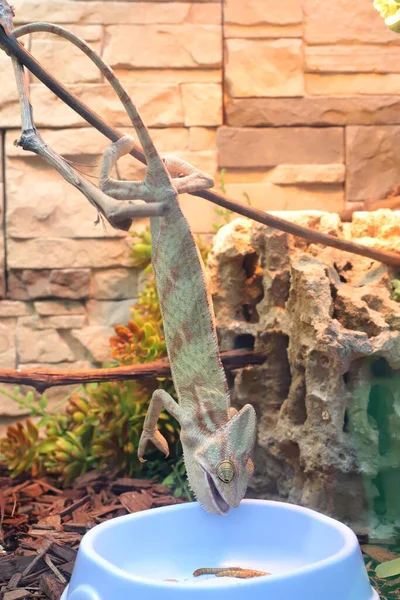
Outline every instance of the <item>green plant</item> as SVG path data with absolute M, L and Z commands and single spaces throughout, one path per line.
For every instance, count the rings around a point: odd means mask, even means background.
M 400 574 L 400 557 L 392 560 L 381 563 L 376 567 L 376 573 L 378 577 L 382 578 L 386 578 L 396 576 Z
M 177 497 L 184 497 L 189 501 L 193 501 L 193 496 L 189 487 L 188 482 L 186 476 L 186 471 L 183 456 L 181 456 L 176 463 L 171 466 L 172 468 L 171 473 L 161 482 L 166 486 L 174 490 L 173 496 Z
M 392 297 L 395 301 L 400 302 L 400 279 L 395 279 L 391 281 L 393 292 Z
M 151 260 L 152 244 L 151 246 L 152 239 L 149 227 L 147 227 L 141 232 L 131 231 L 130 234 L 135 240 L 130 253 L 134 266 L 143 269 L 144 274 L 151 272 Z
M 219 231 L 224 225 L 230 223 L 235 213 L 229 209 L 215 208 L 215 214 L 223 221 L 212 225 L 215 232 Z M 219 174 L 221 190 L 225 196 L 227 193 L 225 181 L 226 169 L 222 168 Z M 251 200 L 247 192 L 241 192 L 248 205 L 251 206 Z
M 212 225 L 215 232 L 217 232 L 223 225 L 227 224 L 231 221 L 233 214 L 234 214 L 232 210 L 219 208 L 215 208 L 214 211 L 216 215 L 222 219 L 222 223 L 215 223 Z M 221 191 L 226 195 L 226 190 L 225 179 L 226 169 L 222 168 L 219 174 Z
M 131 318 L 127 326 L 123 325 L 118 325 L 114 327 L 116 335 L 110 338 L 111 351 L 111 355 L 122 364 L 128 364 L 149 362 L 166 357 L 167 354 L 165 342 L 162 331 L 162 320 L 154 280 L 150 280 L 141 294 L 138 302 L 131 310 Z
M 175 495 L 192 499 L 185 474 L 185 468 L 180 447 L 178 423 L 167 413 L 161 412 L 159 426 L 170 447 L 171 453 L 167 460 L 160 458 L 159 451 L 148 452 L 148 462 L 141 464 L 137 457 L 137 449 L 150 397 L 154 390 L 161 387 L 174 396 L 173 382 L 166 377 L 144 382 L 131 381 L 91 384 L 80 387 L 60 402 L 59 406 L 66 404 L 65 412 L 50 413 L 46 395 L 37 396 L 32 392 L 23 395 L 17 386 L 12 393 L 0 390 L 30 414 L 28 420 L 9 426 L 5 437 L 0 440 L 0 457 L 7 465 L 13 478 L 28 471 L 34 476 L 48 473 L 57 476 L 63 485 L 68 485 L 75 477 L 95 468 L 111 468 L 118 473 L 156 477 L 173 490 Z M 151 275 L 151 232 L 147 229 L 140 233 L 131 233 L 134 240 L 131 253 L 134 264 L 149 276 L 137 303 L 131 308 L 131 318 L 127 325 L 116 325 L 114 336 L 110 339 L 111 355 L 121 365 L 150 362 L 167 356 L 160 309 L 154 279 Z M 199 239 L 200 253 L 205 261 L 209 248 Z
M 65 414 L 49 414 L 43 407 L 40 411 L 44 416 L 34 425 L 30 419 L 9 426 L 5 437 L 0 440 L 0 452 L 13 478 L 24 472 L 29 472 L 34 476 L 46 473 L 58 476 L 63 485 L 69 485 L 74 478 L 93 468 L 111 468 L 116 471 L 129 475 L 140 473 L 144 476 L 148 473 L 164 478 L 177 458 L 175 450 L 179 437 L 178 423 L 167 413 L 161 413 L 159 424 L 160 429 L 172 449 L 170 461 L 160 460 L 156 453 L 149 452 L 149 463 L 141 464 L 137 457 L 137 448 L 151 394 L 162 383 L 155 381 L 150 386 L 134 381 L 124 381 L 87 385 L 82 387 L 78 393 L 71 394 L 68 400 Z M 164 384 L 171 394 L 171 384 L 165 380 Z M 148 468 L 151 459 L 155 460 L 157 466 Z M 33 412 L 40 409 L 34 407 Z
M 384 21 L 386 26 L 393 31 L 400 32 L 400 3 L 395 0 L 374 0 L 373 5 L 380 14 Z
M 29 418 L 24 423 L 18 422 L 14 425 L 10 425 L 7 430 L 7 436 L 0 441 L 0 450 L 3 459 L 11 473 L 11 477 L 16 477 L 25 472 L 30 471 L 33 477 L 40 475 L 43 471 L 43 462 L 45 453 L 54 447 L 53 440 L 39 440 L 39 428 L 31 422 Z
M 84 385 L 63 400 L 67 410 L 63 413 L 50 414 L 45 394 L 37 398 L 32 391 L 24 395 L 17 386 L 12 394 L 2 391 L 28 413 L 31 419 L 9 426 L 5 437 L 0 440 L 0 455 L 14 477 L 29 471 L 33 476 L 46 473 L 56 475 L 64 485 L 68 485 L 76 477 L 93 468 L 111 468 L 118 472 L 129 475 L 139 474 L 164 479 L 171 473 L 170 484 L 182 493 L 189 494 L 184 476 L 184 466 L 177 453 L 179 434 L 178 423 L 168 414 L 163 412 L 160 416 L 159 426 L 171 449 L 171 456 L 165 461 L 157 451 L 149 451 L 147 463 L 141 464 L 137 457 L 137 449 L 150 398 L 154 390 L 161 387 L 174 394 L 172 382 L 167 377 L 144 382 L 128 381 Z M 161 315 L 154 280 L 150 277 L 136 304 L 132 308 L 132 317 L 127 326 L 117 325 L 110 341 L 112 357 L 122 364 L 144 363 L 166 357 L 167 353 L 163 335 Z M 136 239 L 131 251 L 134 262 L 148 273 L 151 271 L 151 234 L 146 230 L 139 234 L 132 234 Z M 38 419 L 35 425 L 32 418 Z

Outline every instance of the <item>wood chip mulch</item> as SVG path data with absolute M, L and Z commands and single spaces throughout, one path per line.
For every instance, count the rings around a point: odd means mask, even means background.
M 41 478 L 14 481 L 9 477 L 0 465 L 0 600 L 58 600 L 71 576 L 78 548 L 83 535 L 92 527 L 111 518 L 156 507 L 184 502 L 184 500 L 171 496 L 168 488 L 154 481 L 128 478 L 115 478 L 112 473 L 92 471 L 76 479 L 71 489 L 60 489 L 51 479 Z M 394 577 L 383 580 L 376 577 L 375 568 L 377 564 L 400 556 L 400 531 L 397 537 L 386 540 L 368 540 L 368 535 L 359 533 L 358 537 L 372 585 L 377 589 L 382 600 L 400 600 L 400 577 Z
M 40 600 L 59 600 L 62 592 L 70 579 L 81 538 L 92 527 L 111 518 L 151 508 L 184 502 L 184 500 L 173 497 L 168 488 L 152 480 L 113 477 L 111 473 L 92 471 L 76 479 L 72 488 L 62 490 L 47 478 L 19 481 L 12 480 L 5 472 L 0 470 L 0 600 L 18 600 L 34 598 Z

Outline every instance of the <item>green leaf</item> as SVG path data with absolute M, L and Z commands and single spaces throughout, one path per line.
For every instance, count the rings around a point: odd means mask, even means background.
M 400 558 L 396 558 L 396 559 L 379 564 L 376 568 L 376 575 L 381 578 L 385 578 L 398 575 L 400 574 Z
M 37 449 L 38 453 L 40 453 L 47 454 L 47 453 L 55 450 L 56 448 L 56 441 L 48 440 L 44 440 L 37 445 Z
M 47 397 L 44 395 L 42 395 L 39 400 L 39 408 L 44 411 L 47 407 Z
M 170 473 L 161 483 L 167 487 L 171 487 L 174 485 L 175 479 L 174 474 L 172 473 Z

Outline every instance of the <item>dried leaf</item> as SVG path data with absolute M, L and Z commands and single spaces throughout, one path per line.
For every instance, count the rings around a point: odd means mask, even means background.
M 376 561 L 382 563 L 386 561 L 390 561 L 398 557 L 397 555 L 392 553 L 392 552 L 385 548 L 380 546 L 370 545 L 362 545 L 361 548 L 364 554 L 368 555 Z

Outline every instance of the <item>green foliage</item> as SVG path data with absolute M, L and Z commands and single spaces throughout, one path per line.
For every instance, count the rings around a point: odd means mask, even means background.
M 46 473 L 58 476 L 63 485 L 68 485 L 76 477 L 93 468 L 109 468 L 127 475 L 136 475 L 165 477 L 176 459 L 175 449 L 179 438 L 178 424 L 168 413 L 161 413 L 159 427 L 172 450 L 170 461 L 163 461 L 155 451 L 149 453 L 149 462 L 142 464 L 137 457 L 137 449 L 151 393 L 162 384 L 158 382 L 147 385 L 134 381 L 88 384 L 69 396 L 65 413 L 50 414 L 44 406 L 47 401 L 43 395 L 37 402 L 37 406 L 32 402 L 34 413 L 43 415 L 36 425 L 29 419 L 22 423 L 17 423 L 8 427 L 6 437 L 0 440 L 0 451 L 13 477 L 28 471 L 34 476 Z M 149 467 L 151 459 L 156 459 L 157 469 L 153 465 Z M 167 382 L 163 385 L 171 392 L 171 384 Z M 40 402 L 43 408 L 38 408 Z
M 219 231 L 224 225 L 230 223 L 235 213 L 231 209 L 215 208 L 215 214 L 219 217 L 222 222 L 214 223 L 213 228 L 215 232 Z M 222 168 L 220 172 L 220 184 L 221 190 L 225 196 L 227 193 L 225 181 L 226 169 Z M 251 200 L 247 192 L 241 192 L 248 205 L 251 206 Z
M 378 593 L 381 600 L 399 600 L 399 579 L 398 575 L 400 574 L 399 558 L 380 563 L 376 558 L 372 558 L 368 555 L 364 555 L 364 561 L 371 584 Z M 396 556 L 400 554 L 400 537 L 396 534 L 388 541 L 388 545 L 384 544 L 385 539 L 376 541 L 379 545 L 377 549 L 381 548 Z M 375 540 L 371 538 L 370 543 L 374 548 Z
M 379 12 L 383 19 L 394 15 L 398 11 L 400 7 L 399 3 L 395 0 L 374 0 L 373 4 L 375 9 Z
M 148 227 L 142 232 L 137 232 L 131 231 L 130 234 L 135 240 L 130 253 L 134 266 L 143 270 L 144 273 L 151 272 L 151 267 L 152 239 L 150 230 Z
M 10 425 L 7 430 L 7 436 L 0 441 L 0 450 L 3 459 L 6 463 L 14 478 L 24 472 L 30 471 L 33 477 L 39 474 L 43 471 L 43 463 L 42 446 L 44 442 L 39 442 L 39 431 L 29 418 L 24 423 L 18 422 L 14 425 Z
M 234 213 L 231 210 L 227 209 L 223 209 L 215 208 L 215 211 L 216 215 L 222 219 L 222 222 L 213 224 L 213 228 L 215 232 L 219 231 L 222 227 L 230 222 Z
M 391 282 L 393 290 L 393 294 L 392 297 L 395 301 L 400 302 L 400 279 L 395 279 Z
M 400 558 L 398 558 L 379 564 L 376 568 L 376 573 L 378 577 L 382 578 L 386 578 L 400 575 Z
M 234 214 L 232 210 L 219 208 L 214 209 L 216 215 L 223 221 L 221 222 L 213 224 L 213 228 L 216 233 L 221 227 L 230 222 Z M 222 168 L 220 172 L 220 185 L 222 193 L 226 196 L 226 190 L 225 179 L 226 169 Z
M 163 378 L 145 382 L 129 381 L 84 385 L 65 399 L 66 411 L 53 414 L 49 412 L 45 394 L 37 398 L 32 391 L 24 395 L 16 387 L 13 394 L 2 391 L 23 409 L 29 411 L 30 418 L 24 422 L 9 426 L 6 436 L 0 440 L 0 455 L 14 477 L 29 471 L 33 476 L 46 473 L 56 475 L 64 485 L 68 485 L 75 477 L 95 468 L 111 468 L 122 474 L 165 478 L 178 494 L 190 498 L 182 459 L 178 455 L 179 430 L 178 423 L 167 412 L 160 415 L 159 428 L 169 445 L 171 453 L 166 461 L 157 450 L 148 448 L 147 463 L 140 463 L 137 457 L 137 449 L 150 398 L 154 390 L 161 387 L 174 394 L 173 386 L 170 379 Z M 163 335 L 161 314 L 154 280 L 150 277 L 136 304 L 130 309 L 132 317 L 127 326 L 119 325 L 115 327 L 115 335 L 110 339 L 111 355 L 121 364 L 129 364 L 150 362 L 167 356 L 165 341 Z M 133 234 L 135 241 L 132 248 L 132 254 L 135 264 L 147 272 L 151 272 L 151 233 L 146 230 L 139 234 Z M 35 425 L 32 418 L 38 419 Z
M 166 344 L 163 335 L 161 314 L 154 279 L 148 281 L 144 290 L 140 295 L 138 302 L 131 310 L 131 318 L 127 326 L 123 325 L 118 325 L 114 327 L 116 335 L 110 338 L 111 352 L 112 357 L 119 361 L 119 363 L 125 365 L 149 362 L 163 358 L 167 356 Z
M 161 482 L 165 485 L 175 491 L 173 494 L 176 497 L 181 497 L 185 498 L 189 501 L 193 501 L 193 496 L 190 490 L 186 476 L 186 471 L 183 456 L 181 456 L 176 463 L 172 465 L 171 473 Z
M 162 327 L 162 318 L 154 278 L 151 277 L 147 282 L 144 289 L 140 295 L 138 302 L 131 308 L 131 318 L 127 326 L 118 324 L 115 328 L 116 335 L 110 339 L 112 357 L 125 365 L 149 362 L 167 357 L 167 352 Z M 135 242 L 132 247 L 131 254 L 135 265 L 143 269 L 146 273 L 151 273 L 151 232 L 147 229 L 140 233 L 132 232 Z
M 159 423 L 160 432 L 167 440 L 171 451 L 169 459 L 164 459 L 157 450 L 148 449 L 147 463 L 140 463 L 137 457 L 137 449 L 150 397 L 154 390 L 161 387 L 174 396 L 173 382 L 165 377 L 146 382 L 130 381 L 82 385 L 60 403 L 66 405 L 66 411 L 50 413 L 46 395 L 37 396 L 31 391 L 23 395 L 17 386 L 12 394 L 0 389 L 22 409 L 29 412 L 29 419 L 9 426 L 5 437 L 0 440 L 0 457 L 9 468 L 12 478 L 27 472 L 33 476 L 48 474 L 57 476 L 63 485 L 69 485 L 73 479 L 91 469 L 100 468 L 111 468 L 116 472 L 131 476 L 136 475 L 156 477 L 173 489 L 175 495 L 192 499 L 185 474 L 185 468 L 180 447 L 178 423 L 168 413 L 161 413 Z M 131 319 L 127 325 L 116 325 L 114 336 L 110 339 L 111 355 L 114 360 L 123 365 L 151 362 L 167 356 L 160 309 L 154 278 L 150 275 L 137 303 L 131 308 Z M 151 232 L 147 229 L 140 233 L 130 233 L 134 239 L 131 254 L 134 264 L 145 273 L 151 274 Z M 201 255 L 205 261 L 209 249 L 199 237 L 198 242 Z
M 384 20 L 387 27 L 393 31 L 400 32 L 400 3 L 395 0 L 374 0 L 373 4 L 375 8 L 380 14 Z

